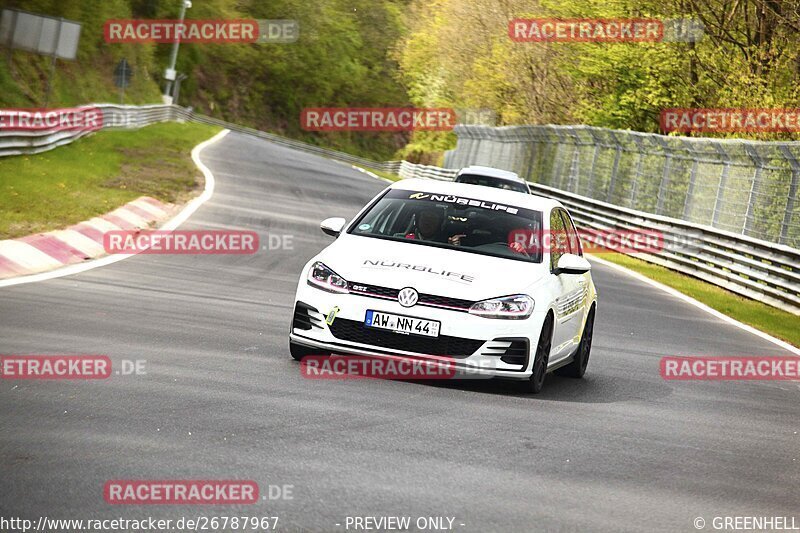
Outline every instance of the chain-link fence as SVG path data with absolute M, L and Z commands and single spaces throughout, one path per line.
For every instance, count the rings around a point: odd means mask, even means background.
M 800 244 L 800 208 L 796 200 L 800 178 L 800 142 L 767 142 L 673 137 L 584 126 L 518 126 L 494 128 L 483 126 L 457 126 L 458 143 L 456 148 L 445 155 L 446 168 L 459 168 L 470 164 L 487 165 L 514 171 L 531 181 L 617 205 L 655 214 L 671 217 L 798 248 Z
M 461 125 L 456 127 L 458 142 L 456 149 L 446 153 L 445 167 L 453 169 L 473 164 L 488 165 L 515 171 L 530 181 L 624 207 L 683 220 L 800 249 L 800 202 L 796 201 L 800 179 L 800 142 L 763 142 L 672 137 L 583 126 L 519 126 L 499 128 Z M 228 123 L 174 106 L 119 106 L 111 104 L 95 104 L 103 113 L 103 127 L 138 127 L 154 122 L 179 119 L 209 123 L 252 134 L 295 148 L 355 164 L 392 172 L 398 172 L 400 162 L 377 162 Z M 0 156 L 44 151 L 72 141 L 86 133 L 41 131 L 24 132 L 0 131 Z

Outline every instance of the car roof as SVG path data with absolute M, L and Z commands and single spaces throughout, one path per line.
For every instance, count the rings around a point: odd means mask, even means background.
M 435 194 L 452 195 L 504 204 L 546 212 L 556 207 L 564 207 L 560 202 L 546 197 L 509 190 L 455 182 L 451 181 L 415 178 L 396 181 L 389 188 L 394 189 L 425 192 Z
M 458 173 L 459 176 L 463 174 L 473 174 L 502 179 L 510 181 L 525 183 L 524 179 L 514 172 L 486 166 L 472 165 L 461 169 Z

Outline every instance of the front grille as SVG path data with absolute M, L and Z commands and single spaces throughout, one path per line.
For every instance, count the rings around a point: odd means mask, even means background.
M 371 285 L 367 285 L 359 283 L 350 283 L 349 287 L 351 292 L 367 296 L 396 300 L 400 289 L 395 289 Z
M 467 300 L 433 295 L 425 294 L 419 294 L 419 305 L 426 305 L 436 307 L 441 307 L 454 308 L 458 310 L 467 311 L 475 302 Z
M 428 294 L 420 293 L 417 305 L 432 307 L 446 308 L 458 311 L 466 312 L 475 302 L 468 300 Z M 350 285 L 350 291 L 353 293 L 376 298 L 396 300 L 399 292 L 399 289 L 364 284 L 353 281 Z
M 366 327 L 363 323 L 347 319 L 337 318 L 329 327 L 332 334 L 339 339 L 384 348 L 424 354 L 462 358 L 473 354 L 485 341 L 442 335 L 435 338 L 401 334 L 379 329 Z

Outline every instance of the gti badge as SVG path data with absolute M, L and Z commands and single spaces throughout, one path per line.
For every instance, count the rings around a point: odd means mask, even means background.
M 398 294 L 398 301 L 402 307 L 411 307 L 417 304 L 419 296 L 416 290 L 410 287 L 406 287 L 401 290 Z

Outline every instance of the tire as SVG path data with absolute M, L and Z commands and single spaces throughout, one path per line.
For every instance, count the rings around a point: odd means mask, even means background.
M 532 374 L 528 381 L 525 382 L 524 390 L 529 393 L 537 394 L 542 390 L 547 372 L 547 366 L 549 359 L 552 342 L 553 322 L 552 314 L 548 314 L 538 340 L 532 368 Z
M 595 313 L 594 307 L 592 307 L 586 322 L 579 346 L 573 361 L 568 365 L 561 368 L 554 372 L 558 375 L 578 379 L 584 376 L 588 363 L 590 355 L 593 335 L 593 329 Z
M 290 341 L 289 344 L 289 348 L 292 358 L 298 361 L 301 361 L 303 357 L 311 355 L 330 355 L 330 354 L 320 349 L 317 349 L 294 343 Z

